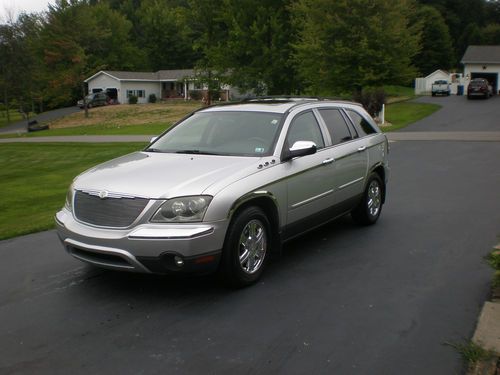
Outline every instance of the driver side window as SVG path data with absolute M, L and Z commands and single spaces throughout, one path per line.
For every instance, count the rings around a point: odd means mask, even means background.
M 311 141 L 315 143 L 318 149 L 323 148 L 324 146 L 324 141 L 321 132 L 320 128 L 313 113 L 309 111 L 299 115 L 295 117 L 288 130 L 287 139 L 288 147 L 292 147 L 295 142 L 300 141 Z

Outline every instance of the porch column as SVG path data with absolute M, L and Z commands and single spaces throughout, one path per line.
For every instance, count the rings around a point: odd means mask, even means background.
M 188 98 L 188 89 L 187 80 L 184 80 L 184 99 L 187 100 Z

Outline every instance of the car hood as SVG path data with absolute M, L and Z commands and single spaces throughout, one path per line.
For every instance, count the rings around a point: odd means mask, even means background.
M 216 182 L 225 181 L 224 186 L 229 184 L 257 171 L 260 158 L 227 156 L 157 153 L 136 152 L 101 164 L 83 173 L 74 180 L 74 187 L 79 190 L 106 191 L 119 194 L 158 199 L 201 194 L 209 187 Z

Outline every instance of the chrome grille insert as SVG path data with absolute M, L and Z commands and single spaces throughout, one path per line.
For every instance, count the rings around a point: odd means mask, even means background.
M 122 228 L 130 226 L 137 218 L 147 205 L 149 200 L 145 198 L 139 198 L 125 197 L 115 198 L 111 193 L 104 198 L 102 198 L 95 194 L 91 194 L 77 190 L 75 193 L 74 204 L 74 210 L 76 218 L 81 221 L 90 224 L 98 226 Z

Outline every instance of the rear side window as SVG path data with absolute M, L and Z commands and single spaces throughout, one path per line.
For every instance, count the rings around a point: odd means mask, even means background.
M 292 147 L 295 142 L 300 141 L 311 141 L 315 143 L 318 149 L 324 147 L 324 141 L 319 126 L 313 113 L 311 112 L 307 112 L 299 115 L 295 118 L 290 126 L 287 137 L 288 147 Z
M 360 135 L 361 136 L 372 134 L 377 132 L 376 131 L 370 124 L 366 119 L 356 112 L 351 110 L 347 110 L 347 112 L 352 120 L 356 129 Z
M 353 137 L 344 118 L 338 109 L 320 109 L 319 111 L 327 127 L 330 134 L 332 140 L 332 144 L 338 144 L 352 139 Z

